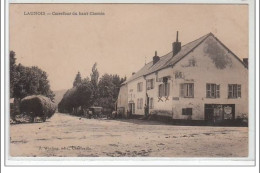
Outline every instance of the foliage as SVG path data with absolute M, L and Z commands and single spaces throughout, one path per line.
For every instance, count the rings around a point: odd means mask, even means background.
M 105 74 L 99 79 L 99 73 L 97 69 L 97 64 L 95 63 L 92 68 L 92 72 L 90 75 L 90 80 L 88 77 L 83 79 L 76 85 L 71 89 L 68 90 L 64 95 L 61 101 L 58 105 L 58 108 L 59 112 L 68 113 L 72 113 L 74 109 L 78 108 L 79 107 L 83 108 L 87 108 L 94 105 L 95 106 L 99 106 L 113 110 L 114 109 L 114 105 L 117 99 L 120 87 L 120 85 L 127 79 L 125 78 L 121 78 L 117 75 L 113 75 Z M 78 77 L 79 72 L 76 76 L 75 81 Z
M 73 83 L 73 87 L 75 87 L 79 85 L 79 83 L 80 85 L 82 81 L 80 72 L 77 73 L 79 74 L 77 74 Z
M 115 103 L 117 99 L 120 88 L 120 86 L 124 80 L 125 79 L 119 79 L 121 78 L 117 75 L 114 75 L 104 74 L 101 78 L 98 84 L 98 90 L 99 96 L 96 102 L 98 106 L 99 106 L 113 110 L 114 108 Z
M 54 100 L 54 96 L 55 96 L 53 92 L 50 88 L 48 77 L 47 73 L 36 66 L 30 67 L 26 67 L 20 64 L 16 65 L 16 63 L 15 52 L 11 51 L 10 52 L 10 96 L 16 98 L 21 99 L 27 96 L 32 95 L 42 95 Z
M 89 79 L 87 78 L 85 78 L 76 86 L 68 90 L 64 95 L 62 99 L 58 105 L 58 111 L 64 113 L 72 113 L 73 109 L 79 107 L 79 106 L 84 107 L 90 107 L 93 103 L 93 99 L 90 98 L 93 98 L 92 94 L 92 86 Z
M 17 80 L 16 76 L 17 76 L 16 68 L 16 64 L 15 64 L 16 62 L 15 53 L 14 51 L 10 51 L 10 55 L 9 53 L 10 59 L 10 95 L 11 99 L 13 97 L 13 93 L 14 85 L 16 82 L 15 80 Z

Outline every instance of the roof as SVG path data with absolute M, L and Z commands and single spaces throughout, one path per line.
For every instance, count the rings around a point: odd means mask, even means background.
M 142 76 L 144 76 L 155 72 L 168 67 L 173 66 L 183 58 L 186 56 L 202 43 L 208 36 L 212 36 L 222 45 L 230 52 L 245 66 L 245 64 L 232 52 L 221 42 L 211 33 L 209 33 L 197 39 L 182 46 L 180 51 L 174 56 L 172 51 L 165 55 L 159 58 L 161 59 L 157 62 L 157 63 L 153 65 L 153 61 L 150 62 L 144 66 L 137 72 L 133 75 L 126 81 L 122 84 L 125 84 Z
M 162 69 L 173 65 L 176 63 L 190 52 L 195 48 L 202 42 L 210 35 L 214 35 L 211 33 L 209 33 L 193 41 L 182 46 L 180 51 L 174 56 L 172 51 L 161 57 L 160 56 L 160 60 L 157 63 L 153 65 L 153 61 L 150 62 L 144 66 L 137 72 L 133 75 L 126 81 L 123 83 L 126 83 L 136 79 L 142 76 L 147 75 Z

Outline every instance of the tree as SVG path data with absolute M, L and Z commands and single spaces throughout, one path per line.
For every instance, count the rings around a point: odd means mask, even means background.
M 9 60 L 10 58 L 10 96 L 12 99 L 13 95 L 14 85 L 15 84 L 17 79 L 16 64 L 15 52 L 14 51 L 10 51 L 9 58 L 10 56 Z
M 90 79 L 92 90 L 92 96 L 91 100 L 97 100 L 99 96 L 98 91 L 98 85 L 99 73 L 97 69 L 97 63 L 95 63 L 92 68 L 92 73 L 90 74 L 91 80 Z M 94 103 L 92 104 L 96 105 L 98 104 L 94 101 Z
M 125 80 L 124 78 L 120 78 L 119 75 L 114 75 L 104 74 L 100 79 L 98 85 L 98 89 L 99 97 L 96 102 L 97 102 L 98 105 L 112 110 L 114 109 L 114 105 L 117 99 L 121 85 Z
M 75 87 L 79 85 L 79 83 L 80 85 L 82 81 L 80 72 L 78 72 L 75 78 L 73 83 L 73 87 Z
M 27 96 L 32 95 L 43 95 L 49 98 L 53 101 L 55 96 L 53 92 L 50 88 L 50 86 L 47 73 L 36 66 L 30 67 L 26 67 L 21 64 L 16 65 L 15 61 L 16 61 L 15 55 L 15 51 L 10 51 L 10 96 L 16 98 L 21 99 Z
M 72 113 L 73 109 L 77 108 L 80 106 L 83 108 L 87 108 L 93 105 L 94 100 L 91 98 L 93 98 L 92 93 L 93 95 L 92 86 L 92 85 L 89 79 L 90 78 L 85 78 L 76 86 L 71 89 L 68 90 L 64 95 L 62 99 L 58 105 L 58 108 L 59 112 L 68 113 Z
M 95 63 L 92 68 L 92 72 L 90 76 L 91 76 L 91 82 L 94 87 L 97 87 L 98 83 L 99 75 L 99 73 L 97 69 L 97 63 Z
M 73 109 L 81 106 L 83 108 L 88 108 L 93 105 L 97 106 L 101 106 L 104 108 L 112 110 L 114 109 L 114 106 L 117 99 L 121 84 L 126 80 L 126 77 L 120 79 L 119 75 L 104 74 L 99 81 L 99 73 L 97 69 L 97 64 L 95 63 L 92 68 L 92 72 L 90 75 L 90 80 L 88 77 L 81 80 L 80 71 L 76 76 L 73 84 L 73 88 L 68 90 L 64 95 L 61 101 L 58 105 L 59 112 L 63 112 L 72 113 Z

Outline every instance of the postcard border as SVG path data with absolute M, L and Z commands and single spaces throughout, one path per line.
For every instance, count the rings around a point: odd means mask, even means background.
M 254 46 L 249 46 L 249 57 L 254 57 L 254 61 L 249 61 L 249 87 L 255 91 L 249 90 L 249 98 L 253 95 L 254 97 L 253 101 L 254 105 L 254 109 L 249 108 L 249 114 L 254 115 L 254 120 L 256 120 L 256 99 L 255 95 L 256 91 L 256 52 L 255 54 L 256 48 L 256 40 L 254 36 L 256 35 L 255 24 L 256 26 L 256 20 L 255 16 L 256 12 L 255 1 L 250 0 L 248 4 L 249 5 L 249 45 L 253 44 L 252 43 L 252 38 L 254 38 Z M 239 160 L 234 160 L 235 158 L 219 158 L 224 161 L 219 161 L 223 164 L 222 162 L 229 163 L 229 165 L 224 164 L 224 165 L 219 164 L 205 165 L 200 163 L 205 162 L 205 159 L 214 161 L 212 162 L 217 162 L 220 160 L 209 158 L 186 158 L 192 160 L 192 162 L 201 162 L 197 164 L 190 165 L 182 164 L 178 165 L 172 164 L 167 165 L 161 164 L 156 166 L 240 166 L 255 166 L 256 153 L 254 152 L 253 160 L 242 160 L 245 158 L 237 158 Z M 123 165 L 119 163 L 118 165 L 111 164 L 106 157 L 98 159 L 94 158 L 84 158 L 85 160 L 83 162 L 89 161 L 95 164 L 86 165 L 86 163 L 81 164 L 65 165 L 70 166 L 97 166 L 95 165 L 102 166 L 152 166 L 149 164 L 145 165 L 141 164 L 128 164 L 130 162 L 145 161 L 146 159 L 141 158 L 137 158 L 137 160 L 130 158 L 130 160 L 126 160 L 128 162 L 127 164 Z M 15 165 L 9 162 L 8 157 L 7 152 L 9 148 L 9 141 L 6 137 L 9 135 L 7 131 L 9 119 L 4 115 L 4 122 L 5 137 L 4 135 L 5 141 L 5 166 L 29 166 L 25 162 L 24 158 L 20 158 L 17 160 L 14 158 L 11 159 L 18 165 Z M 9 68 L 9 60 L 10 59 L 6 58 L 4 63 L 5 69 L 4 68 L 5 92 L 5 101 L 4 103 L 6 116 L 9 114 L 10 105 L 8 103 L 9 99 L 9 72 L 8 74 Z M 5 13 L 5 47 L 5 57 L 9 57 L 8 56 L 9 40 L 9 6 L 10 2 L 6 3 L 5 0 L 5 9 L 8 13 Z M 249 152 L 256 151 L 256 122 L 249 121 L 249 127 L 252 127 L 252 123 L 254 128 L 253 149 L 250 147 L 250 143 L 252 146 L 252 140 L 249 140 Z M 183 161 L 187 162 L 188 161 L 182 158 L 179 161 L 178 158 L 170 158 L 172 163 L 178 161 L 184 162 Z M 158 157 L 160 158 L 152 158 L 156 162 L 165 160 L 165 158 Z M 59 158 L 58 160 L 63 161 L 73 159 L 78 159 L 71 157 L 66 157 L 65 160 Z M 65 166 L 63 165 L 59 165 L 46 164 L 46 166 Z M 103 165 L 99 162 L 106 162 L 110 164 Z M 44 160 L 37 160 L 37 159 L 33 161 L 40 162 L 44 161 L 46 163 Z M 238 4 L 236 3 L 224 3 L 225 5 L 230 4 Z M 44 164 L 34 165 L 29 165 L 32 166 L 41 166 Z M 242 161 L 243 162 L 247 162 L 248 164 L 243 165 Z M 252 13 L 251 7 L 255 7 Z M 249 105 L 251 100 L 252 103 L 252 99 L 249 99 Z M 234 162 L 238 163 L 230 163 L 229 161 Z M 253 28 L 254 32 L 250 32 Z M 122 158 L 118 158 L 121 160 L 125 160 Z M 215 4 L 214 2 L 208 4 Z M 49 161 L 53 159 L 48 158 Z M 29 161 L 32 163 L 33 159 Z M 97 164 L 94 163 L 99 160 Z M 36 3 L 42 3 L 41 1 Z M 195 4 L 201 4 L 200 2 Z M 241 3 L 244 5 L 247 3 Z M 253 21 L 251 20 L 253 15 Z M 195 161 L 192 159 L 198 159 Z M 216 3 L 219 4 L 224 4 L 222 3 Z M 252 73 L 255 75 L 250 75 Z M 111 163 L 115 163 L 114 161 Z M 249 136 L 250 139 L 250 133 Z

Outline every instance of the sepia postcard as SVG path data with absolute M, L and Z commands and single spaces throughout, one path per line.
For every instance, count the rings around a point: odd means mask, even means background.
M 238 165 L 242 166 L 255 164 L 255 77 L 254 31 L 252 9 L 254 10 L 254 1 L 238 1 L 230 3 L 180 3 L 175 1 L 167 3 L 81 3 L 22 3 L 15 1 L 9 2 L 8 24 L 9 28 L 7 58 L 8 80 L 6 120 L 6 165 L 60 165 L 66 163 L 72 165 L 201 165 Z

